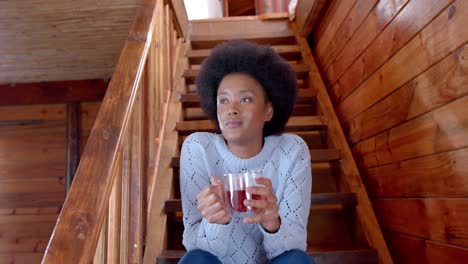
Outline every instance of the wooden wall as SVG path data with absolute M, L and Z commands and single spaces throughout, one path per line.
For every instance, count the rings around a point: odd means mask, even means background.
M 0 263 L 40 263 L 43 254 L 56 221 L 65 197 L 66 167 L 66 104 L 42 104 L 39 105 L 0 106 Z M 80 104 L 80 135 L 83 147 L 95 120 L 100 102 L 86 102 Z M 23 121 L 21 125 L 18 121 Z
M 25 0 L 19 1 L 9 0 L 0 2 L 0 84 L 28 82 L 106 78 L 110 78 L 129 31 L 130 25 L 136 13 L 137 0 L 49 0 L 45 2 L 36 0 Z
M 333 0 L 316 31 L 309 36 L 310 44 L 316 57 L 323 77 L 359 167 L 377 216 L 395 263 L 464 263 L 468 257 L 468 41 L 468 0 Z

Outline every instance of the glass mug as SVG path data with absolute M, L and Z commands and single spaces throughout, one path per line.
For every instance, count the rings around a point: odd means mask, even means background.
M 263 199 L 261 195 L 251 194 L 246 192 L 246 188 L 252 186 L 261 186 L 260 184 L 256 184 L 255 181 L 256 178 L 262 177 L 262 173 L 259 171 L 252 171 L 250 172 L 232 173 L 224 174 L 223 180 L 225 189 L 225 195 L 227 202 L 232 210 L 241 213 L 252 212 L 252 208 L 248 207 L 244 205 L 244 200 L 259 200 Z

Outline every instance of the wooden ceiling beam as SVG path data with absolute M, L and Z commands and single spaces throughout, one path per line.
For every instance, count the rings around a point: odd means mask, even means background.
M 19 105 L 44 104 L 51 104 L 90 101 L 101 101 L 105 95 L 109 80 L 96 79 L 98 80 L 81 80 L 67 81 L 45 82 L 26 83 L 16 84 L 0 84 L 0 106 Z

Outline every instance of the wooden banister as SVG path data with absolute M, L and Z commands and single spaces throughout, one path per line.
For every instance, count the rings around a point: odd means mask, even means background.
M 145 229 L 146 184 L 155 172 L 157 137 L 164 121 L 159 119 L 170 95 L 174 61 L 174 51 L 179 49 L 183 41 L 178 40 L 175 27 L 180 27 L 180 32 L 186 32 L 188 28 L 188 20 L 178 21 L 183 4 L 182 0 L 172 1 L 171 8 L 161 0 L 141 0 L 136 15 L 95 122 L 69 192 L 65 201 L 41 263 L 140 263 L 143 258 L 143 236 Z

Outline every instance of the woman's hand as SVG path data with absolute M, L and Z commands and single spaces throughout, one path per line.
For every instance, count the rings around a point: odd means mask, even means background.
M 211 223 L 222 224 L 226 224 L 230 222 L 231 216 L 230 212 L 227 208 L 224 198 L 224 186 L 219 176 L 213 176 L 212 178 L 213 184 L 207 186 L 198 193 L 197 198 L 198 203 L 197 207 L 200 211 L 203 217 L 207 219 Z
M 247 206 L 251 206 L 255 214 L 252 216 L 248 216 L 244 218 L 244 223 L 248 224 L 259 223 L 263 226 L 264 229 L 271 233 L 275 233 L 279 228 L 281 223 L 278 212 L 277 198 L 273 192 L 271 181 L 269 178 L 260 177 L 255 179 L 256 183 L 264 186 L 251 186 L 246 189 L 248 193 L 255 195 L 261 195 L 263 199 L 259 200 L 245 200 L 244 203 Z

